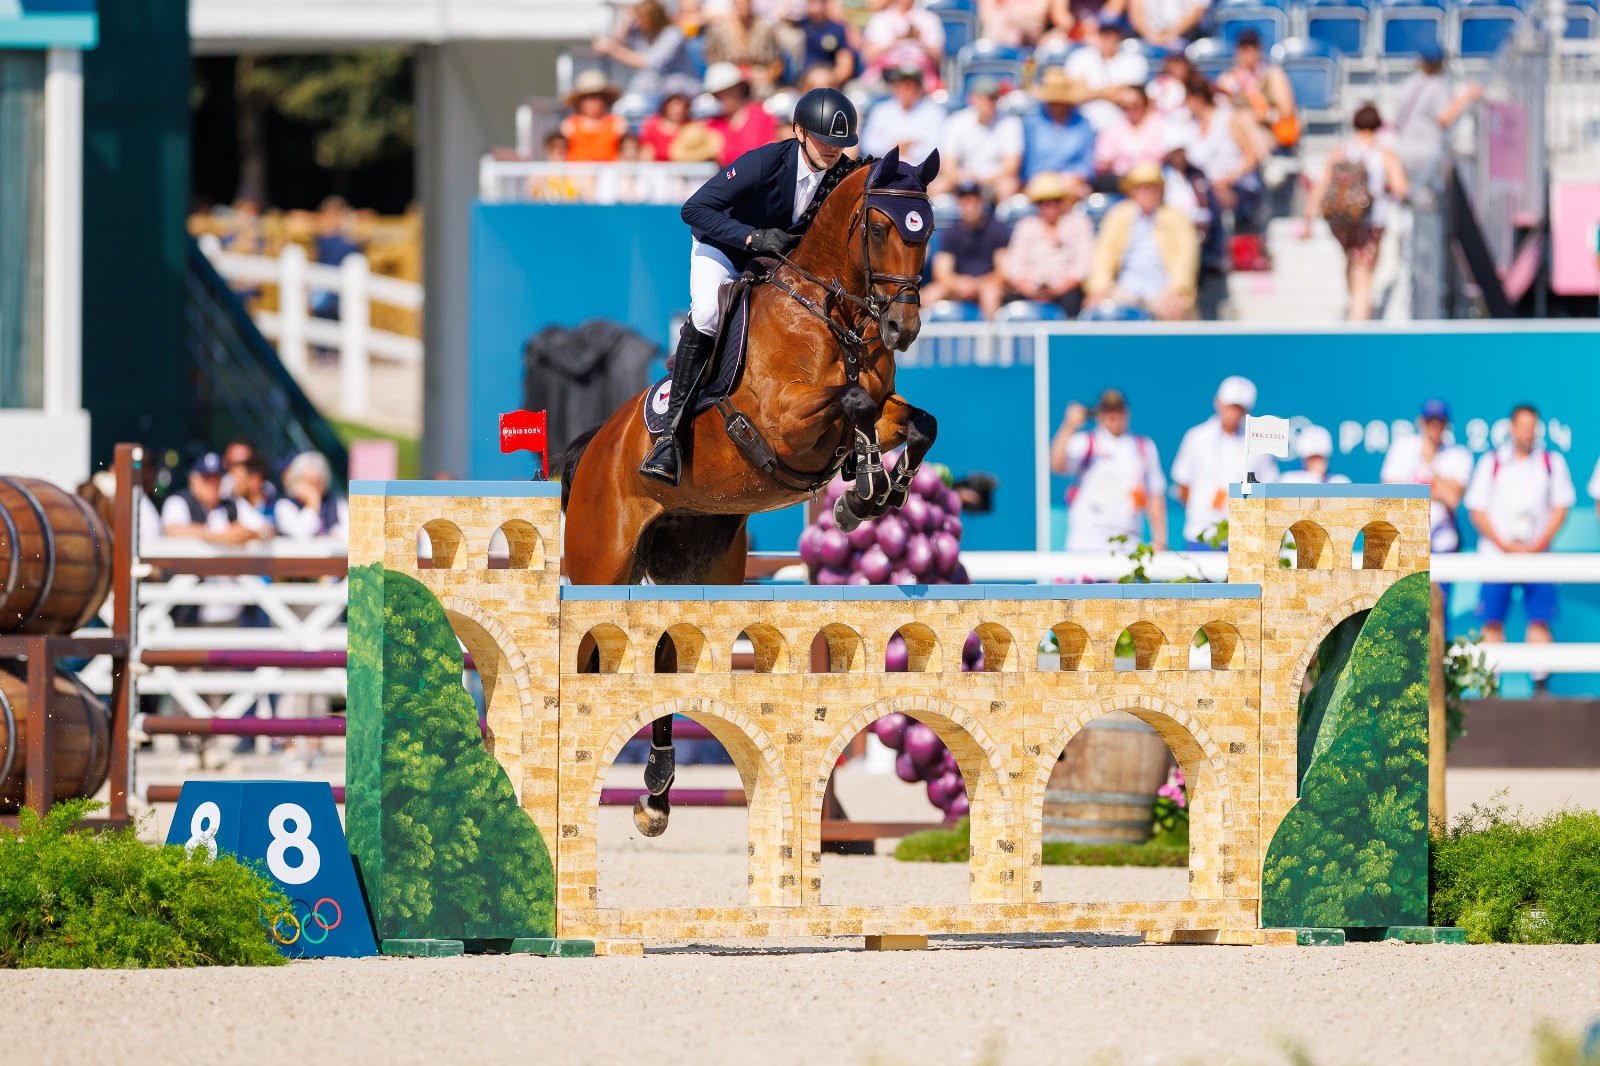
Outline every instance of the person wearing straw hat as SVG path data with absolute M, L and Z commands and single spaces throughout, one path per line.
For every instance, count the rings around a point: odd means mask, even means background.
M 1043 173 L 1075 174 L 1087 181 L 1093 176 L 1094 168 L 1095 129 L 1079 111 L 1079 106 L 1088 100 L 1091 94 L 1081 82 L 1071 78 L 1060 67 L 1048 67 L 1031 93 L 1043 105 L 1040 112 L 1028 116 L 1024 123 L 1024 150 L 1021 175 L 1026 182 Z
M 1082 285 L 1090 267 L 1094 243 L 1094 229 L 1086 213 L 1071 210 L 1087 189 L 1078 177 L 1046 172 L 1031 179 L 1024 193 L 1035 206 L 1035 213 L 1018 221 L 1003 257 L 1003 273 L 1010 297 L 1058 305 L 1068 316 L 1075 316 L 1083 303 Z
M 591 70 L 580 73 L 566 99 L 566 105 L 574 112 L 561 121 L 561 131 L 567 139 L 567 159 L 572 162 L 613 162 L 617 160 L 621 138 L 627 131 L 626 119 L 609 111 L 620 95 L 620 90 L 609 81 L 602 71 Z
M 1193 317 L 1199 265 L 1199 240 L 1193 223 L 1182 210 L 1164 203 L 1165 181 L 1160 165 L 1144 162 L 1132 168 L 1122 182 L 1127 198 L 1108 211 L 1102 221 L 1086 289 L 1089 302 L 1109 301 L 1118 305 L 1138 307 L 1160 320 L 1179 320 Z
M 714 98 L 720 112 L 707 120 L 706 125 L 723 139 L 723 147 L 718 157 L 719 164 L 726 166 L 748 151 L 772 142 L 778 134 L 777 122 L 752 95 L 749 79 L 738 66 L 730 62 L 718 62 L 708 67 L 704 83 L 705 92 Z

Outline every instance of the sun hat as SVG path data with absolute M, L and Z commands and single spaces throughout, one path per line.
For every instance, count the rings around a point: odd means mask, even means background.
M 1325 428 L 1314 424 L 1302 429 L 1296 438 L 1295 449 L 1299 458 L 1320 457 L 1327 458 L 1332 456 L 1333 444 L 1331 433 Z
M 598 70 L 588 70 L 579 74 L 573 84 L 573 89 L 564 100 L 568 108 L 575 108 L 579 100 L 588 96 L 600 96 L 606 98 L 608 105 L 615 102 L 621 95 L 621 90 L 610 82 L 604 73 Z
M 694 122 L 683 125 L 668 145 L 668 161 L 686 163 L 715 161 L 719 156 L 725 144 L 724 137 L 701 122 Z
M 1092 94 L 1082 81 L 1068 76 L 1063 68 L 1053 66 L 1045 69 L 1032 93 L 1035 98 L 1044 104 L 1063 104 L 1076 106 L 1087 101 Z
M 1142 162 L 1132 167 L 1122 180 L 1121 185 L 1125 192 L 1129 192 L 1133 189 L 1142 185 L 1164 185 L 1164 179 L 1160 166 L 1154 163 Z
M 1078 199 L 1079 189 L 1062 174 L 1053 172 L 1046 172 L 1035 175 L 1028 183 L 1023 193 L 1031 203 L 1037 203 L 1067 199 Z
M 1253 409 L 1257 398 L 1257 389 L 1253 382 L 1243 376 L 1233 375 L 1224 379 L 1219 386 L 1216 396 L 1217 401 L 1225 405 L 1235 405 L 1244 408 L 1247 412 Z
M 736 64 L 724 61 L 711 64 L 706 71 L 703 86 L 705 92 L 711 94 L 720 93 L 741 84 L 748 84 L 749 79 Z

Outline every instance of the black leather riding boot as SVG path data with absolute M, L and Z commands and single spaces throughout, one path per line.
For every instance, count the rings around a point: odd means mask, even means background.
M 685 412 L 692 410 L 692 401 L 700 383 L 703 368 L 711 353 L 714 338 L 702 333 L 687 319 L 681 328 L 679 342 L 673 361 L 669 402 L 669 428 L 655 442 L 639 467 L 639 474 L 676 487 L 680 478 L 680 434 L 683 428 L 692 422 L 692 415 L 685 418 Z

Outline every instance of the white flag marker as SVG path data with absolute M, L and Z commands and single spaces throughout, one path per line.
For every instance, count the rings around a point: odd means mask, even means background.
M 1257 455 L 1270 455 L 1282 459 L 1288 459 L 1291 439 L 1291 426 L 1287 419 L 1274 416 L 1247 416 L 1245 420 L 1246 442 L 1244 469 L 1240 474 L 1241 493 L 1247 497 L 1251 491 L 1250 471 L 1252 458 Z

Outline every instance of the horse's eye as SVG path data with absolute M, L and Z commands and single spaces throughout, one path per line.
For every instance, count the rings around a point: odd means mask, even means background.
M 886 228 L 884 224 L 880 222 L 873 222 L 870 227 L 872 236 L 876 238 L 882 238 L 886 232 Z

